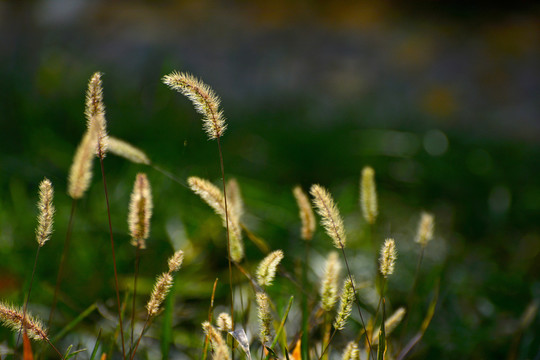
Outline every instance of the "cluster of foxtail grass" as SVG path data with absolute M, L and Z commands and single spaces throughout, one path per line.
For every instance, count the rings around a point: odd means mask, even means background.
M 221 140 L 227 126 L 219 98 L 210 87 L 190 74 L 174 72 L 162 78 L 164 83 L 187 97 L 202 116 L 203 128 L 210 140 L 217 140 L 222 189 L 212 182 L 192 175 L 184 182 L 152 162 L 145 152 L 125 141 L 108 135 L 105 114 L 101 74 L 95 72 L 88 84 L 85 113 L 87 121 L 86 131 L 75 153 L 68 177 L 67 193 L 73 200 L 52 303 L 50 307 L 49 325 L 54 325 L 54 312 L 60 290 L 73 227 L 76 204 L 86 193 L 92 182 L 93 157 L 99 158 L 103 184 L 110 242 L 116 300 L 117 331 L 112 335 L 108 351 L 103 351 L 101 359 L 115 355 L 125 359 L 135 359 L 145 334 L 154 320 L 163 310 L 165 301 L 173 285 L 175 274 L 183 263 L 184 253 L 179 249 L 169 258 L 166 271 L 158 276 L 146 305 L 145 317 L 137 317 L 137 288 L 140 261 L 150 235 L 150 224 L 154 205 L 151 186 L 146 173 L 141 172 L 136 175 L 128 209 L 129 236 L 135 249 L 132 293 L 128 291 L 122 303 L 116 263 L 114 233 L 111 218 L 104 159 L 107 152 L 120 156 L 134 163 L 154 169 L 193 191 L 221 218 L 225 231 L 229 279 L 230 313 L 222 312 L 213 320 L 214 298 L 217 280 L 214 285 L 208 319 L 201 324 L 206 338 L 202 358 L 206 359 L 209 344 L 213 359 L 253 358 L 251 349 L 259 347 L 261 359 L 280 358 L 299 360 L 328 359 L 332 350 L 339 352 L 344 360 L 403 358 L 408 354 L 425 333 L 433 312 L 428 315 L 417 335 L 400 349 L 390 336 L 412 310 L 424 249 L 433 237 L 434 221 L 433 215 L 422 213 L 415 239 L 420 248 L 416 274 L 406 308 L 400 306 L 387 318 L 385 309 L 391 302 L 387 297 L 388 278 L 396 271 L 397 252 L 396 242 L 388 237 L 382 245 L 374 230 L 379 212 L 374 168 L 367 166 L 362 169 L 359 189 L 360 209 L 366 224 L 376 266 L 372 277 L 353 276 L 349 262 L 355 258 L 355 249 L 347 249 L 347 231 L 337 203 L 328 189 L 320 185 L 312 185 L 309 192 L 311 198 L 297 185 L 292 192 L 298 207 L 300 231 L 298 238 L 305 242 L 305 251 L 299 279 L 287 269 L 289 261 L 282 250 L 271 251 L 269 246 L 242 222 L 245 209 L 239 182 L 234 179 L 226 180 Z M 52 183 L 46 179 L 39 186 L 39 212 L 36 233 L 38 247 L 30 284 L 22 311 L 0 302 L 0 322 L 26 337 L 47 342 L 61 358 L 71 356 L 69 347 L 65 356 L 55 348 L 43 324 L 26 312 L 40 248 L 51 238 L 54 212 Z M 307 286 L 314 267 L 320 264 L 308 261 L 317 251 L 309 245 L 317 240 L 315 211 L 320 217 L 320 223 L 337 250 L 327 253 L 322 273 L 316 286 Z M 275 282 L 288 282 L 298 290 L 283 308 L 284 301 L 276 299 Z M 243 233 L 261 249 L 263 253 L 258 259 L 246 259 Z M 378 304 L 370 306 L 359 292 L 367 288 L 378 290 Z M 302 318 L 300 326 L 288 325 L 288 315 L 293 305 L 300 310 Z M 337 335 L 347 342 L 346 348 L 338 348 L 332 342 Z M 130 295 L 132 300 L 130 321 L 123 318 Z M 235 292 L 240 294 L 241 309 L 235 311 Z M 139 336 L 134 338 L 137 321 L 142 325 Z M 97 358 L 99 335 L 91 359 Z M 124 326 L 129 324 L 131 335 L 124 336 Z M 248 284 L 249 292 L 240 291 L 240 284 Z M 345 278 L 341 277 L 342 263 L 346 271 Z M 233 283 L 233 266 L 238 275 Z M 300 304 L 295 303 L 295 297 L 300 297 Z M 353 314 L 353 307 L 357 307 L 357 315 Z

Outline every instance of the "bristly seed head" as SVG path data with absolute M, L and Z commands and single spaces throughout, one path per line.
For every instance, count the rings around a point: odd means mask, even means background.
M 433 237 L 434 225 L 434 217 L 431 213 L 422 212 L 420 221 L 418 225 L 417 235 L 416 236 L 415 241 L 423 247 L 425 247 L 429 241 L 431 241 Z
M 14 331 L 19 332 L 23 330 L 23 323 L 29 337 L 35 340 L 48 340 L 47 332 L 40 321 L 27 313 L 24 315 L 22 310 L 0 302 L 0 322 Z
M 341 267 L 339 261 L 338 252 L 332 251 L 328 256 L 326 261 L 325 268 L 320 290 L 321 300 L 323 310 L 328 312 L 332 310 L 336 303 L 338 299 L 338 283 Z
M 374 224 L 376 220 L 378 213 L 377 196 L 376 191 L 375 178 L 374 180 L 375 173 L 372 167 L 367 166 L 362 169 L 361 184 L 360 183 L 361 190 L 361 194 L 360 199 L 363 215 L 365 220 L 370 224 Z
M 89 82 L 86 98 L 86 106 L 85 113 L 87 120 L 87 124 L 88 132 L 92 132 L 95 131 L 97 135 L 96 155 L 101 158 L 104 158 L 107 150 L 108 138 L 106 126 L 105 111 L 105 107 L 103 103 L 103 94 L 101 78 L 101 73 L 99 72 L 94 73 Z
M 224 340 L 218 331 L 207 321 L 202 323 L 203 330 L 208 338 L 213 349 L 213 355 L 212 360 L 230 360 L 229 351 L 226 344 Z
M 269 301 L 268 296 L 262 292 L 258 292 L 256 295 L 256 299 L 258 306 L 258 315 L 260 327 L 259 337 L 262 344 L 265 345 L 270 341 L 272 316 L 271 318 Z
M 155 284 L 149 301 L 147 304 L 148 317 L 152 317 L 158 314 L 162 304 L 169 292 L 173 284 L 173 276 L 169 273 L 162 273 L 157 279 Z
M 168 261 L 169 273 L 177 272 L 180 268 L 182 264 L 184 258 L 184 254 L 182 250 L 178 250 L 170 257 Z
M 256 272 L 257 280 L 258 284 L 263 287 L 270 286 L 275 278 L 277 267 L 281 261 L 283 259 L 284 255 L 282 250 L 276 250 L 265 257 L 261 262 L 258 267 Z
M 111 136 L 108 136 L 108 151 L 116 155 L 124 158 L 134 163 L 149 165 L 151 164 L 149 157 L 143 151 L 128 143 L 127 142 Z
M 39 198 L 38 207 L 39 211 L 38 220 L 38 225 L 36 229 L 36 238 L 39 246 L 41 247 L 49 240 L 53 230 L 53 219 L 55 211 L 55 208 L 53 204 L 53 198 L 54 192 L 52 184 L 49 179 L 45 178 L 43 179 L 39 186 Z
M 68 194 L 73 199 L 80 199 L 88 189 L 90 185 L 92 177 L 92 161 L 94 157 L 97 146 L 97 140 L 96 131 L 86 131 L 79 145 L 76 150 L 68 177 Z
M 163 77 L 163 82 L 171 88 L 181 93 L 192 101 L 196 111 L 203 116 L 203 127 L 210 139 L 216 139 L 222 136 L 226 128 L 225 119 L 222 110 L 219 109 L 220 99 L 209 86 L 190 74 L 177 72 L 173 72 Z
M 343 330 L 345 326 L 346 322 L 352 311 L 352 304 L 354 303 L 355 299 L 354 285 L 350 278 L 347 278 L 344 283 L 343 288 L 340 299 L 339 309 L 334 322 L 334 328 L 337 330 Z
M 218 316 L 216 320 L 216 324 L 217 324 L 219 330 L 227 332 L 232 331 L 232 320 L 229 314 L 224 312 L 223 312 L 218 315 Z
M 339 249 L 345 248 L 346 242 L 346 237 L 342 218 L 336 205 L 330 194 L 326 189 L 319 185 L 312 185 L 310 193 L 313 197 L 313 202 L 317 210 L 317 212 L 322 218 L 321 222 L 327 233 L 334 241 L 334 246 Z
M 386 278 L 393 273 L 394 269 L 395 262 L 397 257 L 397 253 L 394 240 L 390 238 L 385 240 L 385 242 L 381 250 L 380 257 L 380 271 L 382 275 Z
M 342 360 L 360 360 L 360 352 L 358 346 L 358 344 L 354 341 L 352 341 L 348 343 L 342 356 Z
M 146 240 L 148 239 L 150 230 L 150 221 L 152 214 L 153 204 L 150 184 L 145 173 L 139 173 L 136 177 L 130 199 L 128 221 L 131 238 L 131 244 L 142 249 L 146 248 Z
M 302 225 L 301 237 L 305 240 L 311 240 L 313 236 L 315 229 L 316 223 L 314 214 L 308 198 L 300 186 L 296 186 L 293 190 L 294 195 L 299 209 L 299 215 L 301 219 Z
M 198 195 L 222 218 L 223 226 L 226 226 L 225 203 L 222 191 L 209 181 L 196 177 L 188 177 L 188 183 L 192 191 Z M 238 263 L 241 261 L 244 255 L 244 248 L 242 240 L 242 233 L 238 214 L 232 212 L 230 207 L 227 208 L 228 216 L 228 223 L 231 234 L 230 239 L 230 244 L 231 260 Z

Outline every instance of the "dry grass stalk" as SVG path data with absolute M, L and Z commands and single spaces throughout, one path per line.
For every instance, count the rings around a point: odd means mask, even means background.
M 54 190 L 52 184 L 49 179 L 45 178 L 43 179 L 39 186 L 39 198 L 38 207 L 39 211 L 38 220 L 38 225 L 36 231 L 36 238 L 39 245 L 41 247 L 49 240 L 53 230 L 53 219 L 55 211 L 55 208 L 53 204 L 53 200 Z
M 272 316 L 271 318 L 269 301 L 268 296 L 262 292 L 258 292 L 256 295 L 256 301 L 258 305 L 258 316 L 260 328 L 259 329 L 259 337 L 262 344 L 265 345 L 270 341 Z
M 346 237 L 342 218 L 336 205 L 330 194 L 326 189 L 319 185 L 312 185 L 310 193 L 313 197 L 313 202 L 317 210 L 317 212 L 322 218 L 322 224 L 328 235 L 334 240 L 334 246 L 340 249 L 345 247 L 346 243 Z
M 417 234 L 415 240 L 418 243 L 424 248 L 430 240 L 431 241 L 433 237 L 434 225 L 434 216 L 429 213 L 423 212 L 418 226 Z
M 110 136 L 108 138 L 107 149 L 109 152 L 126 159 L 132 162 L 141 164 L 150 165 L 151 163 L 149 158 L 143 151 L 124 141 L 114 137 Z
M 270 286 L 275 278 L 277 267 L 281 261 L 283 259 L 284 255 L 282 250 L 276 250 L 268 255 L 262 260 L 257 269 L 256 273 L 257 281 L 260 286 Z
M 301 235 L 302 239 L 307 240 L 311 240 L 313 236 L 315 229 L 316 223 L 314 214 L 308 198 L 307 196 L 300 186 L 296 186 L 293 190 L 294 195 L 299 209 L 299 215 L 301 219 L 302 225 Z
M 360 352 L 358 346 L 358 344 L 354 341 L 352 341 L 347 344 L 342 356 L 342 360 L 360 360 Z
M 334 251 L 329 254 L 325 264 L 325 268 L 320 290 L 322 309 L 328 312 L 332 310 L 336 303 L 338 299 L 338 283 L 339 275 L 341 270 L 341 266 L 339 262 L 339 257 L 337 252 Z
M 346 322 L 352 311 L 352 305 L 355 300 L 355 294 L 353 281 L 351 281 L 349 277 L 344 282 L 343 289 L 341 294 L 339 308 L 334 322 L 334 326 L 335 330 L 340 330 L 344 329 Z
M 131 194 L 131 198 L 129 206 L 129 210 L 128 221 L 131 238 L 131 244 L 142 249 L 146 248 L 146 240 L 148 239 L 150 230 L 150 221 L 152 214 L 153 203 L 150 184 L 145 173 L 139 173 L 136 177 L 133 190 Z
M 397 252 L 395 246 L 395 241 L 390 238 L 385 240 L 385 242 L 381 250 L 380 259 L 380 271 L 384 278 L 386 278 L 394 272 L 395 261 L 397 257 Z
M 228 225 L 231 232 L 230 245 L 231 259 L 236 262 L 240 262 L 244 255 L 244 249 L 242 239 L 241 229 L 238 218 L 228 209 L 228 216 L 226 216 L 225 203 L 222 191 L 210 182 L 206 180 L 196 177 L 188 177 L 188 183 L 193 192 L 200 196 L 216 213 L 221 216 L 224 226 L 227 224 L 225 219 L 228 219 Z
M 31 339 L 48 341 L 47 332 L 44 328 L 41 322 L 27 313 L 25 315 L 22 310 L 0 302 L 0 321 L 6 326 L 17 332 L 21 332 L 24 328 Z
M 96 155 L 101 158 L 104 158 L 107 150 L 108 138 L 106 127 L 105 111 L 105 107 L 103 103 L 103 94 L 101 78 L 101 73 L 99 72 L 94 73 L 89 82 L 86 98 L 86 102 L 85 115 L 87 119 L 87 127 L 89 132 L 95 131 L 97 135 L 97 140 Z
M 368 166 L 363 168 L 362 172 L 361 181 L 360 188 L 361 186 L 361 198 L 360 200 L 364 218 L 370 225 L 375 223 L 378 212 L 377 198 L 375 182 L 374 178 L 375 174 L 374 169 Z
M 190 74 L 177 72 L 173 72 L 163 77 L 163 82 L 171 88 L 181 93 L 191 100 L 197 112 L 203 115 L 203 127 L 210 139 L 216 139 L 222 136 L 226 128 L 225 120 L 223 111 L 219 109 L 220 99 L 209 86 Z
M 207 321 L 202 324 L 203 329 L 211 344 L 213 349 L 213 360 L 230 360 L 229 351 L 226 344 L 224 340 L 218 331 Z

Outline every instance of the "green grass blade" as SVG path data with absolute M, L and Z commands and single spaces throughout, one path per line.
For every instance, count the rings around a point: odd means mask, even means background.
M 277 343 L 281 333 L 283 331 L 284 327 L 286 321 L 294 299 L 294 296 L 291 296 L 288 303 L 286 310 L 278 328 L 276 332 L 276 335 L 269 349 L 273 350 Z M 285 351 L 286 358 L 288 358 L 287 350 L 285 346 L 284 352 Z M 266 356 L 265 360 L 269 360 L 270 353 Z
M 91 305 L 85 310 L 76 318 L 69 323 L 55 336 L 51 339 L 51 342 L 54 343 L 59 342 L 57 341 L 61 339 L 68 333 L 78 324 L 94 311 L 97 307 L 95 303 Z
M 94 360 L 96 355 L 99 347 L 101 335 L 102 330 L 100 329 L 97 337 L 96 342 L 94 346 L 94 348 L 91 355 L 90 360 Z

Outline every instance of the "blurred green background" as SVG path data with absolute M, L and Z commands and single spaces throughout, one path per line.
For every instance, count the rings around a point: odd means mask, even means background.
M 540 358 L 540 321 L 536 311 L 525 327 L 522 318 L 527 309 L 537 309 L 540 296 L 540 104 L 540 8 L 534 1 L 503 5 L 453 2 L 285 1 L 262 2 L 37 0 L 33 1 L 0 1 L 0 298 L 22 304 L 36 247 L 34 235 L 38 182 L 46 175 L 55 185 L 57 213 L 54 238 L 43 248 L 31 303 L 32 312 L 47 316 L 71 204 L 66 192 L 66 177 L 76 147 L 85 129 L 84 100 L 87 82 L 93 72 L 102 70 L 109 132 L 145 150 L 153 161 L 183 181 L 191 174 L 217 181 L 220 177 L 216 143 L 207 141 L 199 119 L 188 100 L 166 88 L 159 79 L 173 70 L 189 71 L 203 79 L 220 95 L 229 126 L 223 140 L 226 174 L 237 178 L 243 190 L 249 229 L 286 253 L 285 267 L 294 273 L 303 253 L 292 186 L 319 183 L 329 188 L 338 201 L 351 237 L 351 252 L 359 256 L 353 268 L 362 273 L 361 255 L 372 251 L 365 239 L 366 229 L 358 208 L 358 180 L 362 167 L 369 164 L 376 170 L 380 209 L 376 238 L 395 237 L 401 257 L 388 291 L 396 306 L 405 304 L 419 250 L 412 241 L 421 210 L 436 214 L 436 237 L 428 246 L 422 271 L 419 309 L 426 310 L 436 279 L 441 276 L 441 291 L 435 317 L 412 358 Z M 141 309 L 156 274 L 164 270 L 166 258 L 178 247 L 186 249 L 186 263 L 175 288 L 176 305 L 172 322 L 176 333 L 171 356 L 200 356 L 201 330 L 214 279 L 219 276 L 218 303 L 227 305 L 226 254 L 220 220 L 190 191 L 151 168 L 131 164 L 111 155 L 105 161 L 122 286 L 129 289 L 134 259 L 126 224 L 129 197 L 136 172 L 147 171 L 153 188 L 155 206 L 151 239 L 141 261 Z M 103 191 L 96 163 L 93 185 L 78 206 L 58 322 L 70 320 L 96 300 L 101 307 L 65 341 L 93 344 L 98 327 L 112 326 L 107 311 L 114 312 L 111 261 Z M 331 243 L 319 229 L 312 250 L 322 258 L 331 248 Z M 259 261 L 263 255 L 248 241 L 246 267 Z M 284 285 L 272 291 L 285 302 L 290 289 Z M 411 317 L 410 329 L 422 322 L 421 312 Z M 1 329 L 0 344 L 6 344 L 7 332 Z M 313 280 L 322 265 L 313 262 Z

